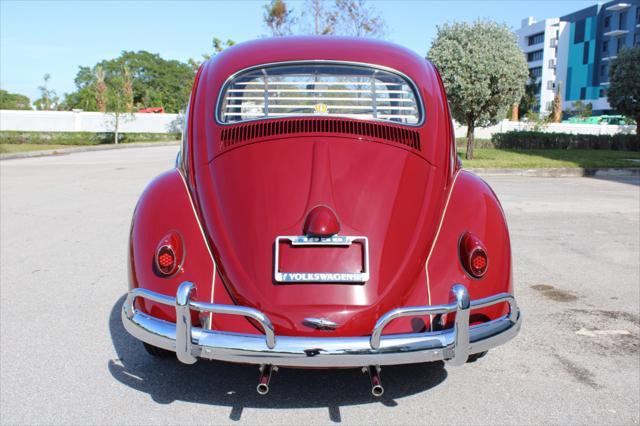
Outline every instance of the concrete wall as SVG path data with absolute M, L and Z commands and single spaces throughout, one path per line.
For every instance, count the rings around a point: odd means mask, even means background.
M 0 131 L 33 131 L 66 132 L 80 131 L 85 132 L 110 132 L 114 130 L 114 115 L 96 112 L 36 111 L 24 111 L 0 110 Z M 124 133 L 164 133 L 181 132 L 182 118 L 179 114 L 152 114 L 136 113 L 126 116 L 122 116 L 120 131 Z

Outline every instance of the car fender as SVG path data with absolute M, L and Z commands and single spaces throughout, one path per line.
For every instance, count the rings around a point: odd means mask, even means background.
M 457 173 L 452 182 L 450 191 L 444 207 L 440 225 L 433 245 L 428 255 L 426 265 L 430 304 L 442 304 L 451 302 L 450 290 L 452 285 L 457 283 L 465 285 L 468 289 L 472 300 L 490 296 L 499 293 L 513 293 L 512 284 L 512 266 L 509 233 L 503 210 L 499 201 L 494 192 L 484 180 L 470 172 L 462 170 Z M 484 244 L 487 251 L 489 262 L 486 274 L 480 279 L 473 278 L 466 273 L 459 259 L 459 243 L 461 236 L 466 232 L 474 233 Z M 504 304 L 472 312 L 472 323 L 474 313 L 478 319 L 482 314 L 492 319 L 506 312 L 507 306 Z
M 134 211 L 130 232 L 129 247 L 129 289 L 140 287 L 169 296 L 175 297 L 179 285 L 185 281 L 194 282 L 196 289 L 192 299 L 211 303 L 216 272 L 216 265 L 196 212 L 183 176 L 176 168 L 157 176 L 145 189 Z M 182 265 L 176 273 L 169 277 L 161 277 L 155 269 L 155 252 L 159 242 L 170 232 L 176 232 L 182 240 L 184 255 Z M 175 310 L 171 307 L 144 300 L 137 303 L 144 312 L 165 320 L 175 322 Z M 200 320 L 194 316 L 194 325 Z

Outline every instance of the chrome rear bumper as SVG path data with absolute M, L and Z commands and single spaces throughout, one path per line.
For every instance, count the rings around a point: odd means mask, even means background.
M 136 338 L 155 346 L 176 352 L 178 360 L 188 364 L 193 363 L 199 358 L 254 364 L 269 364 L 285 367 L 355 367 L 417 363 L 443 360 L 452 365 L 463 365 L 470 354 L 480 353 L 509 341 L 519 332 L 522 319 L 514 297 L 507 293 L 498 294 L 487 298 L 471 301 L 467 289 L 462 285 L 453 285 L 452 292 L 455 302 L 445 305 L 399 308 L 388 312 L 377 321 L 371 336 L 355 337 L 328 337 L 324 338 L 283 336 L 275 336 L 273 327 L 268 317 L 258 310 L 240 306 L 211 304 L 190 300 L 190 295 L 194 287 L 189 281 L 180 285 L 175 298 L 138 288 L 130 291 L 123 306 L 122 321 L 127 331 Z M 265 335 L 231 333 L 192 327 L 190 310 L 245 316 L 261 324 Z M 398 317 L 446 314 L 456 313 L 454 327 L 444 331 L 391 335 L 382 335 L 383 330 L 389 322 Z M 155 318 L 135 309 L 134 302 L 139 297 L 175 307 L 178 321 L 174 323 Z M 507 302 L 510 308 L 509 314 L 486 323 L 469 326 L 469 314 L 471 310 L 496 304 Z

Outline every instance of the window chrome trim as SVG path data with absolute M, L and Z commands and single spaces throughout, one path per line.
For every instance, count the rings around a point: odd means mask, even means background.
M 416 124 L 398 123 L 383 119 L 367 118 L 350 118 L 357 120 L 379 122 L 410 127 L 420 127 L 426 122 L 426 113 L 421 93 L 418 87 L 412 78 L 402 72 L 386 66 L 360 62 L 333 60 L 297 60 L 289 61 L 273 62 L 255 65 L 237 71 L 229 76 L 222 85 L 219 90 L 214 113 L 214 120 L 218 126 L 231 126 L 244 123 L 257 121 L 279 119 L 298 118 L 302 117 L 309 118 L 309 115 L 302 114 L 288 117 L 261 117 L 230 123 L 225 123 L 220 120 L 219 113 L 221 110 L 221 105 L 226 90 L 232 81 L 241 74 L 259 69 L 295 65 L 342 65 L 374 69 L 391 73 L 396 75 L 405 80 L 414 92 L 420 120 Z M 339 115 L 324 115 L 323 118 L 346 118 Z

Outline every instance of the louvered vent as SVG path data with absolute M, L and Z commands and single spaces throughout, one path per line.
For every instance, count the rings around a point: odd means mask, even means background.
M 386 124 L 354 120 L 336 119 L 293 119 L 273 121 L 260 121 L 234 125 L 223 129 L 221 133 L 221 141 L 222 149 L 226 149 L 241 143 L 283 135 L 304 134 L 334 134 L 355 135 L 372 139 L 397 143 L 416 150 L 420 150 L 420 139 L 418 131 L 404 127 Z

